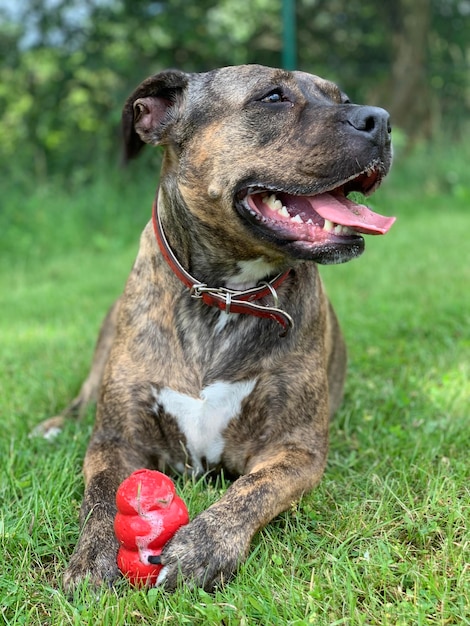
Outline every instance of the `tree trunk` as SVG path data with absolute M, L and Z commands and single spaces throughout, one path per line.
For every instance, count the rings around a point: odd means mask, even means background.
M 399 0 L 397 19 L 392 37 L 393 57 L 391 72 L 391 81 L 390 98 L 388 107 L 392 117 L 392 123 L 404 130 L 410 139 L 429 135 L 431 130 L 430 126 L 431 112 L 428 79 L 426 70 L 428 58 L 428 37 L 430 25 L 430 0 Z

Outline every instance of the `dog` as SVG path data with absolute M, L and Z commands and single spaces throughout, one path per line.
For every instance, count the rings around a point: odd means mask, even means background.
M 161 553 L 162 569 L 157 583 L 172 591 L 181 581 L 210 590 L 229 580 L 246 557 L 254 534 L 321 481 L 327 460 L 329 420 L 341 403 L 346 367 L 346 351 L 337 318 L 325 294 L 316 265 L 343 263 L 362 254 L 365 234 L 385 234 L 394 221 L 348 199 L 349 192 L 373 193 L 391 166 L 391 131 L 388 112 L 380 108 L 353 104 L 335 84 L 314 75 L 246 64 L 196 74 L 168 69 L 145 80 L 126 101 L 122 115 L 126 159 L 135 158 L 145 144 L 165 147 L 153 218 L 142 233 L 138 255 L 121 297 L 109 312 L 101 330 L 91 371 L 76 400 L 57 418 L 47 421 L 41 430 L 48 435 L 56 433 L 66 415 L 81 414 L 88 403 L 97 400 L 96 421 L 84 462 L 85 492 L 80 514 L 81 535 L 64 577 L 65 590 L 72 590 L 86 577 L 94 585 L 109 584 L 120 575 L 116 563 L 118 544 L 113 531 L 116 490 L 123 479 L 140 467 L 201 475 L 220 467 L 236 478 L 218 501 L 177 531 Z

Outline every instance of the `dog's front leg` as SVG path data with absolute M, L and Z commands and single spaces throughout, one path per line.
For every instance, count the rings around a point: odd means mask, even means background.
M 178 580 L 210 590 L 231 578 L 239 565 L 247 556 L 252 538 L 258 531 L 282 511 L 288 509 L 295 500 L 318 483 L 323 472 L 326 460 L 326 438 L 320 452 L 312 452 L 295 448 L 273 450 L 271 461 L 264 456 L 253 460 L 249 473 L 238 478 L 221 499 L 194 519 L 191 523 L 181 528 L 163 551 L 162 556 L 163 569 L 158 580 L 169 590 L 177 586 Z
M 119 575 L 116 560 L 118 545 L 113 525 L 116 512 L 115 495 L 118 487 L 122 481 L 136 469 L 144 465 L 145 461 L 129 450 L 129 444 L 114 434 L 107 435 L 101 432 L 95 432 L 91 440 L 84 462 L 85 492 L 80 512 L 80 522 L 81 532 L 79 540 L 65 573 L 63 581 L 65 590 L 71 592 L 83 580 L 87 579 L 95 587 L 112 583 Z

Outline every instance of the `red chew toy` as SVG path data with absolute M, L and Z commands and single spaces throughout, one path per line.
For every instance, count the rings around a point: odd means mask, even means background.
M 179 527 L 188 523 L 189 517 L 185 503 L 176 495 L 174 483 L 164 473 L 145 469 L 136 471 L 121 483 L 116 494 L 117 512 L 114 523 L 115 533 L 120 544 L 116 562 L 120 570 L 130 583 L 136 586 L 151 585 L 155 584 L 162 565 L 149 563 L 148 558 L 160 555 L 165 544 L 173 535 Z

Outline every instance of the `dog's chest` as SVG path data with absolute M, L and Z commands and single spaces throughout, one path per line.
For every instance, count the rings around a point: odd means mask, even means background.
M 223 432 L 231 420 L 238 418 L 243 402 L 254 389 L 257 380 L 249 380 L 241 382 L 218 381 L 203 388 L 200 393 L 199 397 L 190 396 L 165 387 L 156 394 L 157 409 L 161 409 L 175 419 L 181 432 L 185 435 L 187 452 L 190 458 L 188 460 L 196 474 L 204 472 L 203 459 L 209 464 L 216 464 L 220 461 L 224 446 Z M 183 466 L 176 468 L 182 470 Z

